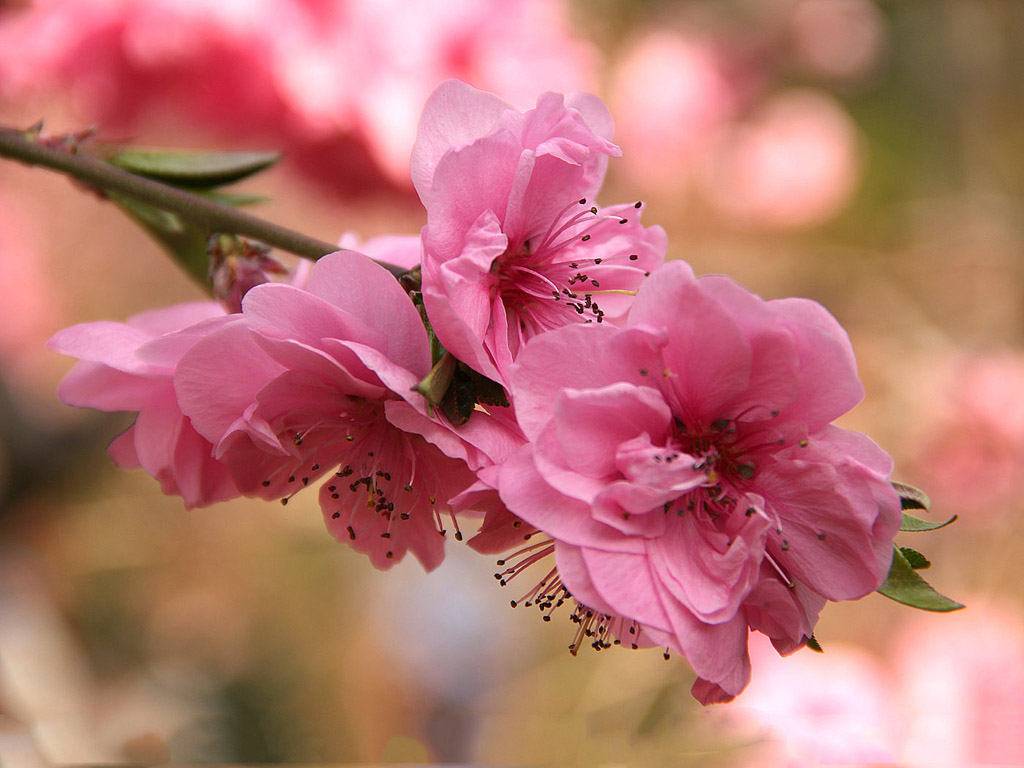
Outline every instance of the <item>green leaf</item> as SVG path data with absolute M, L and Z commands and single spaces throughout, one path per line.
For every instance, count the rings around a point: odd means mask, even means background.
M 947 612 L 962 609 L 963 605 L 942 595 L 932 588 L 914 569 L 908 560 L 899 549 L 895 547 L 892 564 L 886 581 L 878 591 L 883 595 L 903 604 L 923 610 L 938 612 Z
M 902 516 L 902 522 L 900 527 L 900 531 L 909 532 L 919 532 L 937 530 L 945 527 L 951 524 L 957 520 L 958 516 L 954 515 L 949 519 L 943 522 L 928 521 L 914 516 L 904 512 Z
M 806 639 L 806 644 L 808 648 L 818 653 L 824 653 L 824 652 L 820 644 L 816 639 L 813 634 Z
M 280 154 L 275 152 L 205 152 L 155 149 L 121 149 L 107 158 L 108 162 L 127 171 L 149 178 L 177 186 L 192 187 L 215 187 L 236 182 L 268 168 L 280 159 Z
M 177 215 L 125 196 L 108 192 L 108 197 L 153 237 L 186 272 L 198 282 L 210 289 L 208 247 L 209 234 L 196 225 L 185 221 Z
M 913 486 L 903 483 L 893 481 L 892 485 L 899 495 L 901 500 L 901 507 L 903 510 L 912 509 L 918 509 L 926 511 L 930 509 L 931 502 L 928 496 L 922 491 Z
M 930 567 L 931 563 L 926 557 L 919 552 L 911 548 L 899 546 L 898 549 L 903 555 L 914 570 L 922 570 Z

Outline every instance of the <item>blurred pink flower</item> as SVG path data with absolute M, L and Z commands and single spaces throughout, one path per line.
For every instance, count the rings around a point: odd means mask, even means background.
M 160 482 L 163 493 L 181 495 L 187 507 L 203 506 L 240 495 L 226 467 L 212 456 L 212 445 L 196 432 L 189 418 L 182 413 L 172 384 L 175 368 L 184 353 L 200 339 L 220 328 L 230 319 L 216 302 L 198 302 L 147 311 L 128 319 L 127 323 L 101 322 L 79 324 L 56 333 L 47 344 L 51 350 L 80 359 L 57 388 L 60 400 L 69 405 L 108 411 L 139 411 L 134 425 L 113 441 L 107 451 L 119 468 L 141 467 Z
M 734 118 L 741 99 L 741 89 L 728 73 L 724 55 L 710 41 L 669 31 L 653 31 L 638 37 L 628 45 L 615 69 L 610 99 L 616 118 L 620 143 L 624 149 L 622 171 L 642 190 L 662 190 L 675 194 L 687 186 L 702 154 L 707 151 L 715 136 Z
M 776 654 L 765 639 L 751 637 L 750 648 L 754 673 L 750 684 L 739 701 L 709 713 L 715 719 L 744 734 L 760 736 L 776 742 L 775 754 L 758 765 L 800 768 L 805 766 L 892 763 L 898 762 L 904 735 L 904 720 L 890 676 L 884 665 L 860 648 L 829 643 L 825 653 L 802 652 L 783 659 Z
M 1024 765 L 1024 675 L 1024 628 L 1019 609 L 986 604 L 980 600 L 970 600 L 970 610 L 942 617 L 921 617 L 903 634 L 894 651 L 894 663 L 903 694 L 902 706 L 910 725 L 901 760 L 918 764 L 959 766 L 970 765 Z
M 1024 489 L 1024 476 L 1021 471 L 1024 453 L 1024 356 L 1014 350 L 963 360 L 956 364 L 949 383 L 939 400 L 932 405 L 933 412 L 924 415 L 922 421 L 930 426 L 920 442 L 922 446 L 915 459 L 930 491 L 941 506 L 957 511 L 984 512 L 983 520 L 990 520 L 1004 508 L 1018 505 L 1018 496 Z
M 319 0 L 160 0 L 38 0 L 27 11 L 0 13 L 0 93 L 15 99 L 60 88 L 69 93 L 82 119 L 101 122 L 106 129 L 131 130 L 144 121 L 209 129 L 245 143 L 264 142 L 288 151 L 287 160 L 340 193 L 359 194 L 385 186 L 407 189 L 409 161 L 417 115 L 430 92 L 446 77 L 458 77 L 525 103 L 546 88 L 592 87 L 595 49 L 571 34 L 565 3 L 558 0 L 509 0 L 482 2 L 439 0 L 392 0 L 370 3 L 330 3 Z
M 359 253 L 339 252 L 320 259 L 309 274 L 306 290 L 278 284 L 257 285 L 246 294 L 241 318 L 207 337 L 186 353 L 175 372 L 175 386 L 181 406 L 199 432 L 215 446 L 215 456 L 228 466 L 240 490 L 247 495 L 285 499 L 322 478 L 320 504 L 330 533 L 368 555 L 376 567 L 387 568 L 411 551 L 429 571 L 443 560 L 444 524 L 440 514 L 450 510 L 446 501 L 474 481 L 471 470 L 490 461 L 470 439 L 486 444 L 494 425 L 484 417 L 474 418 L 466 440 L 428 418 L 424 398 L 411 390 L 431 369 L 430 347 L 418 310 L 392 275 Z M 415 431 L 395 426 L 394 422 L 414 421 Z
M 544 330 L 572 323 L 616 318 L 624 312 L 631 297 L 622 294 L 636 289 L 648 272 L 661 264 L 668 241 L 661 227 L 644 228 L 639 222 L 641 203 L 598 209 L 589 202 L 603 181 L 608 157 L 620 154 L 610 140 L 612 121 L 600 99 L 586 94 L 543 94 L 535 109 L 521 113 L 495 97 L 455 80 L 440 86 L 424 107 L 413 157 L 412 178 L 427 211 L 428 222 L 423 231 L 423 301 L 437 337 L 454 356 L 484 375 L 501 382 L 524 342 Z
M 857 129 L 842 107 L 831 97 L 820 91 L 794 89 L 774 95 L 751 118 L 723 133 L 706 161 L 701 178 L 704 192 L 710 202 L 725 215 L 750 225 L 777 228 L 810 226 L 823 222 L 837 213 L 854 191 L 859 175 Z
M 900 502 L 888 481 L 893 461 L 867 437 L 830 425 L 863 396 L 846 332 L 819 304 L 798 298 L 766 302 L 723 277 L 695 278 L 687 265 L 672 261 L 639 289 L 624 328 L 575 326 L 551 331 L 529 342 L 511 372 L 511 393 L 519 423 L 530 443 L 499 466 L 495 484 L 507 509 L 554 540 L 521 549 L 506 575 L 509 579 L 553 548 L 558 576 L 544 579 L 536 602 L 548 608 L 571 597 L 601 616 L 622 641 L 622 629 L 684 654 L 699 675 L 693 694 L 704 703 L 727 700 L 743 690 L 749 678 L 748 628 L 767 634 L 782 654 L 803 646 L 825 601 L 856 599 L 876 589 L 886 578 L 892 556 L 892 540 L 900 522 Z

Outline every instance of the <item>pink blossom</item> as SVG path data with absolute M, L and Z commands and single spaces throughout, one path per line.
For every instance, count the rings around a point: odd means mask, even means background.
M 134 425 L 112 442 L 107 451 L 119 468 L 143 468 L 160 483 L 163 493 L 181 495 L 188 507 L 202 506 L 240 495 L 226 467 L 212 456 L 212 445 L 196 432 L 189 418 L 181 412 L 173 386 L 174 369 L 184 353 L 200 339 L 224 325 L 230 319 L 215 302 L 198 302 L 147 311 L 128 319 L 126 323 L 105 322 L 83 323 L 60 331 L 47 342 L 50 349 L 80 359 L 62 381 L 57 394 L 65 404 L 107 411 L 139 411 Z
M 618 155 L 618 148 L 610 142 L 611 118 L 596 96 L 542 94 L 535 109 L 522 114 L 494 96 L 453 80 L 439 87 L 424 108 L 413 156 L 412 179 L 427 210 L 428 222 L 423 232 L 423 292 L 425 306 L 436 334 L 449 352 L 482 374 L 501 382 L 524 342 L 542 331 L 565 324 L 619 317 L 629 304 L 628 295 L 663 259 L 667 239 L 660 227 L 644 228 L 639 222 L 639 203 L 599 209 L 590 202 L 603 180 L 608 157 Z
M 855 125 L 837 102 L 822 92 L 796 89 L 776 94 L 746 121 L 733 126 L 720 137 L 703 170 L 702 184 L 709 201 L 725 215 L 747 224 L 779 228 L 808 226 L 820 223 L 835 215 L 854 192 L 859 175 L 859 140 Z
M 341 252 L 319 259 L 309 276 L 306 290 L 276 283 L 254 286 L 244 298 L 242 316 L 196 344 L 180 362 L 174 384 L 183 410 L 225 463 L 243 494 L 285 499 L 320 480 L 320 503 L 329 531 L 369 556 L 377 567 L 386 568 L 411 551 L 428 570 L 442 561 L 447 500 L 474 481 L 471 469 L 490 464 L 489 450 L 500 456 L 501 431 L 483 414 L 457 435 L 437 417 L 430 419 L 424 399 L 411 390 L 431 369 L 430 347 L 418 310 L 392 275 L 357 253 Z
M 837 322 L 819 304 L 798 298 L 766 302 L 722 276 L 695 278 L 686 264 L 671 262 L 640 288 L 624 327 L 573 326 L 546 333 L 529 342 L 511 372 L 511 390 L 519 423 L 530 442 L 499 467 L 495 484 L 508 510 L 552 539 L 520 550 L 504 579 L 516 577 L 546 547 L 554 550 L 557 573 L 530 598 L 548 608 L 570 597 L 607 621 L 611 634 L 626 641 L 622 630 L 686 655 L 699 676 L 693 692 L 704 703 L 727 700 L 741 691 L 749 679 L 748 628 L 767 634 L 782 654 L 805 644 L 824 601 L 858 599 L 879 587 L 888 573 L 901 505 L 889 482 L 892 460 L 865 436 L 830 425 L 863 396 L 849 340 Z

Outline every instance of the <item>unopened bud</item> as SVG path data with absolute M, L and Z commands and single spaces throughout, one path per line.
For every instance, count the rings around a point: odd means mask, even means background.
M 270 255 L 270 247 L 235 236 L 215 233 L 209 238 L 207 250 L 210 262 L 209 277 L 212 282 L 214 296 L 228 312 L 235 313 L 241 312 L 242 299 L 251 287 L 270 281 L 272 275 L 286 275 L 289 271 L 285 266 Z

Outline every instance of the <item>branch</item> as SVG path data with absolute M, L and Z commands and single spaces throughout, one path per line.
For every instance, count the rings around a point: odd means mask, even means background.
M 115 192 L 178 215 L 212 232 L 243 235 L 288 252 L 314 260 L 340 249 L 337 245 L 311 237 L 256 217 L 234 208 L 159 182 L 123 170 L 87 155 L 73 154 L 46 146 L 26 138 L 24 132 L 0 126 L 0 155 L 19 160 L 28 165 L 40 165 L 65 174 L 101 190 Z M 406 272 L 403 268 L 383 262 L 376 262 L 397 276 Z

